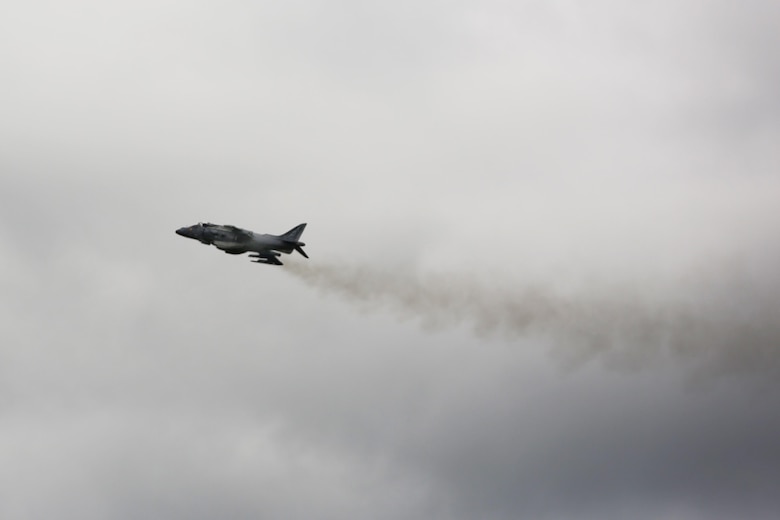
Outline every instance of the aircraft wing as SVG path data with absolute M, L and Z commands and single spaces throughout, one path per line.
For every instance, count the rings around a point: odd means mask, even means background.
M 267 264 L 274 265 L 284 265 L 278 258 L 281 254 L 274 251 L 269 251 L 261 253 L 253 253 L 248 256 L 252 258 L 252 262 L 257 263 Z
M 236 240 L 239 242 L 246 242 L 252 239 L 253 235 L 252 232 L 235 226 L 229 225 L 225 225 L 224 227 L 229 230 L 235 233 Z

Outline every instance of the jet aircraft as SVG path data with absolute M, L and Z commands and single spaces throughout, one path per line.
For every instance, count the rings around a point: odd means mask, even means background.
M 281 253 L 289 254 L 296 251 L 305 257 L 309 258 L 302 248 L 306 244 L 298 241 L 307 224 L 303 223 L 280 235 L 260 234 L 230 225 L 219 225 L 208 223 L 199 223 L 194 225 L 176 230 L 178 235 L 197 240 L 206 245 L 213 245 L 228 254 L 241 254 L 249 252 L 253 262 L 274 265 L 283 265 L 279 258 Z

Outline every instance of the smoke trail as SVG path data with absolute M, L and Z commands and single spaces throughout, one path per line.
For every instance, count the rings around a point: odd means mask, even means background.
M 311 286 L 340 296 L 369 310 L 388 309 L 400 316 L 418 318 L 425 328 L 437 328 L 469 323 L 479 335 L 503 335 L 509 339 L 526 336 L 551 339 L 553 353 L 569 366 L 584 363 L 600 355 L 608 365 L 627 369 L 642 368 L 658 362 L 667 354 L 691 363 L 696 370 L 711 373 L 761 373 L 780 374 L 780 299 L 775 291 L 761 289 L 746 283 L 731 283 L 726 291 L 703 291 L 683 298 L 660 300 L 642 296 L 640 292 L 594 291 L 575 297 L 565 297 L 542 287 L 497 287 L 454 276 L 418 276 L 357 266 L 304 264 L 289 263 L 286 270 Z

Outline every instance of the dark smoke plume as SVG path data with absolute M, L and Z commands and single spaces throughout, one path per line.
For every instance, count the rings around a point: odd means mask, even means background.
M 642 296 L 641 292 L 595 290 L 575 297 L 565 297 L 542 287 L 495 287 L 458 276 L 415 276 L 409 273 L 382 271 L 365 267 L 307 264 L 287 264 L 287 270 L 311 286 L 338 295 L 369 310 L 387 309 L 402 317 L 418 319 L 428 329 L 468 324 L 480 335 L 500 335 L 507 338 L 532 337 L 550 340 L 552 352 L 568 365 L 576 365 L 600 356 L 609 365 L 627 369 L 643 368 L 658 362 L 666 355 L 689 363 L 692 368 L 709 373 L 757 373 L 780 374 L 780 296 L 774 291 L 744 283 L 719 284 L 715 287 L 660 300 Z

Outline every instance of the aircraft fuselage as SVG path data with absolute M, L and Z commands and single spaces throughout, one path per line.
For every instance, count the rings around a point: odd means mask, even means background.
M 308 258 L 302 249 L 305 244 L 298 240 L 307 224 L 302 224 L 281 235 L 262 234 L 228 225 L 218 225 L 207 223 L 200 223 L 195 225 L 178 229 L 176 233 L 182 236 L 197 240 L 206 245 L 212 245 L 229 254 L 242 254 L 248 252 L 256 253 L 250 257 L 256 262 L 283 265 L 278 259 L 279 253 L 289 254 L 296 250 Z

